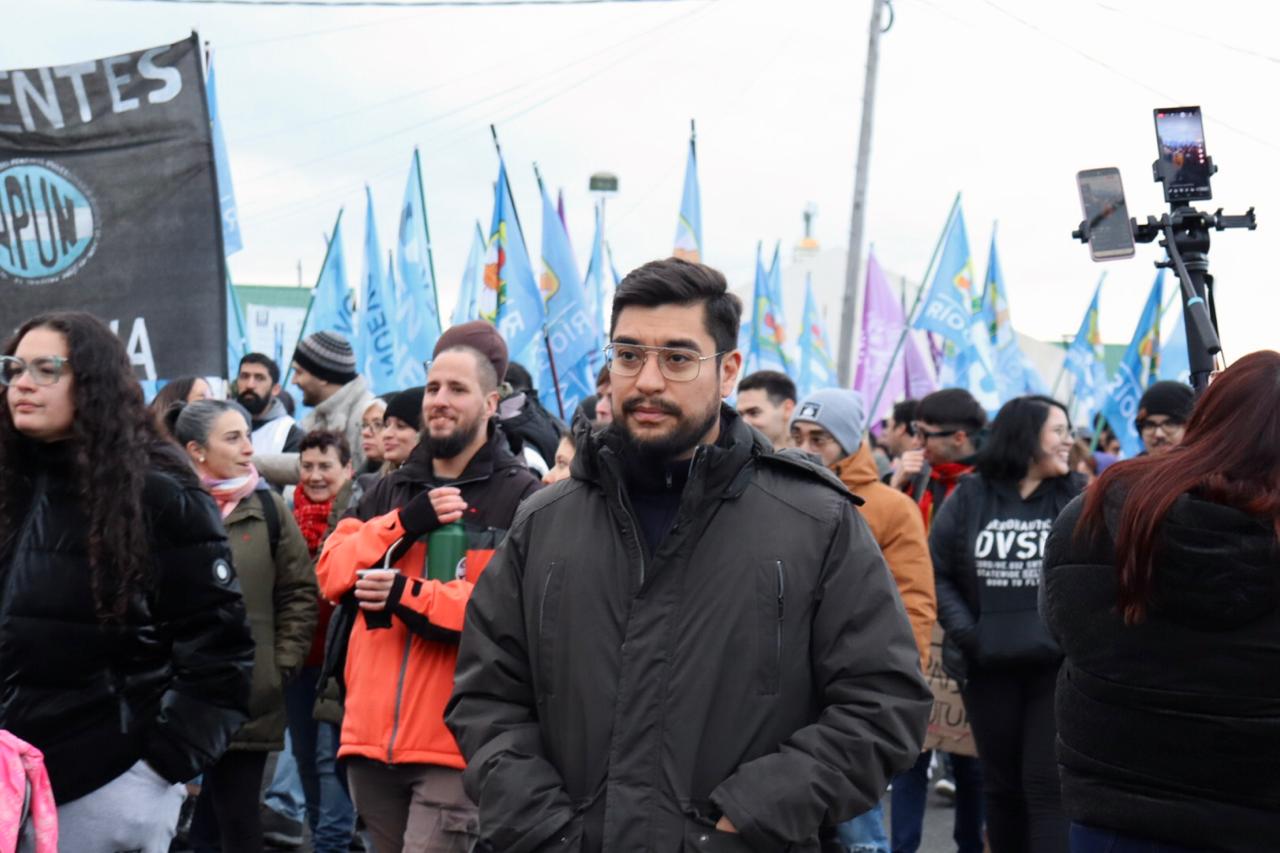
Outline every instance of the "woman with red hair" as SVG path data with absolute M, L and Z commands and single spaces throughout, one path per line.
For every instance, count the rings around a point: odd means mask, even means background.
M 1194 408 L 1182 444 L 1163 455 L 1145 456 L 1110 467 L 1087 494 L 1069 505 L 1055 524 L 1048 544 L 1042 591 L 1041 611 L 1065 654 L 1056 700 L 1063 806 L 1072 823 L 1072 851 L 1274 851 L 1280 843 L 1280 777 L 1275 770 L 1280 748 L 1280 431 L 1280 354 L 1265 350 L 1243 357 L 1217 377 Z

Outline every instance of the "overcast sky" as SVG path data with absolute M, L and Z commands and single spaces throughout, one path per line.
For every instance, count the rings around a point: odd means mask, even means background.
M 343 206 L 350 280 L 360 274 L 365 182 L 374 194 L 384 250 L 391 243 L 413 146 L 421 150 L 442 308 L 450 312 L 475 221 L 488 228 L 497 163 L 487 125 L 498 126 L 526 235 L 535 258 L 540 227 L 533 161 L 552 187 L 564 187 L 571 236 L 584 266 L 592 228 L 588 175 L 601 169 L 618 173 L 622 190 L 609 206 L 607 229 L 621 271 L 671 252 L 691 116 L 697 119 L 706 259 L 739 284 L 749 279 L 757 240 L 796 243 L 806 203 L 816 203 L 815 236 L 828 248 L 847 244 L 870 1 L 862 0 L 712 0 L 516 8 L 273 8 L 95 0 L 0 0 L 0 69 L 43 66 L 109 55 L 179 40 L 195 27 L 214 46 L 221 109 L 246 247 L 230 261 L 236 282 L 289 283 L 314 280 L 335 215 Z M 895 0 L 896 23 L 883 38 L 866 233 L 885 267 L 915 277 L 922 275 L 954 194 L 961 190 L 978 276 L 982 275 L 994 219 L 1016 327 L 1043 340 L 1074 333 L 1101 269 L 1069 235 L 1081 216 L 1073 177 L 1080 168 L 1120 166 L 1133 215 L 1165 210 L 1149 169 L 1155 153 L 1151 108 L 1196 103 L 1204 106 L 1208 150 L 1220 167 L 1209 209 L 1258 207 L 1259 230 L 1215 234 L 1210 266 L 1218 279 L 1222 335 L 1229 357 L 1275 345 L 1280 296 L 1272 244 L 1280 211 L 1280 116 L 1273 99 L 1280 82 L 1277 4 L 1167 0 L 1040 2 L 1033 0 Z M 1140 245 L 1137 259 L 1110 263 L 1101 327 L 1107 341 L 1127 342 L 1152 279 L 1157 247 Z

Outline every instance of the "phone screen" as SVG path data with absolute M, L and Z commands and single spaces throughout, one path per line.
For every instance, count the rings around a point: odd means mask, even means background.
M 1131 257 L 1136 253 L 1119 170 L 1115 168 L 1101 168 L 1080 171 L 1077 176 L 1083 215 L 1088 225 L 1090 253 L 1093 260 L 1102 260 Z
M 1206 200 L 1212 198 L 1210 183 L 1211 168 L 1206 152 L 1201 111 L 1198 106 L 1154 110 L 1161 176 L 1164 183 L 1166 201 Z

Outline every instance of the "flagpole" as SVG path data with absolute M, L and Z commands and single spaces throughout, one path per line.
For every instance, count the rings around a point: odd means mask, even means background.
M 1067 348 L 1064 352 L 1063 364 L 1053 386 L 1051 392 L 1051 396 L 1055 398 L 1059 387 L 1067 371 L 1067 353 L 1071 349 L 1069 344 Z M 1101 272 L 1099 280 L 1095 288 L 1095 298 L 1100 297 L 1100 289 L 1104 282 L 1107 274 L 1105 269 Z M 1087 313 L 1093 309 L 1093 301 L 1091 301 L 1087 309 Z M 1075 391 L 1073 386 L 1072 396 L 1074 397 Z
M 438 293 L 439 287 L 434 264 L 432 244 L 430 236 L 423 178 L 418 146 L 414 145 L 414 159 L 415 169 L 418 179 L 418 184 L 420 203 L 423 213 L 423 226 L 427 247 L 427 265 L 430 272 L 435 312 L 438 327 L 437 332 L 442 332 L 444 327 L 443 320 L 440 310 Z
M 545 320 L 546 314 L 544 301 L 544 314 L 543 337 L 554 387 L 558 411 L 561 420 L 565 421 L 565 411 L 558 373 L 553 350 L 549 335 L 549 327 Z M 539 169 L 535 161 L 533 168 L 541 196 L 545 196 L 545 189 Z M 545 299 L 539 288 L 539 297 Z M 544 258 L 543 263 L 547 263 Z
M 872 403 L 868 410 L 868 418 L 874 416 L 892 373 L 894 365 L 903 348 L 912 328 L 912 322 L 921 302 L 929 279 L 950 229 L 953 220 L 959 208 L 961 193 L 957 191 L 950 213 L 935 247 L 910 312 L 904 319 L 904 328 L 897 342 L 889 363 Z
M 326 248 L 316 283 L 311 290 L 306 311 L 300 329 L 299 336 L 295 342 L 295 350 L 303 338 L 313 309 L 316 291 L 320 282 L 318 277 L 323 274 L 332 250 L 333 238 L 329 236 L 326 240 Z M 292 375 L 292 360 L 284 374 L 282 382 L 282 387 L 286 386 Z M 340 207 L 333 231 L 333 235 L 338 235 L 343 208 Z

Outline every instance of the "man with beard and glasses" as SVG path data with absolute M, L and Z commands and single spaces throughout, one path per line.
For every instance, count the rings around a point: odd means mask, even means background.
M 255 352 L 245 355 L 241 360 L 234 385 L 234 397 L 251 415 L 252 441 L 255 453 L 296 453 L 306 433 L 298 427 L 279 398 L 281 392 L 279 367 L 274 360 L 264 354 Z
M 343 435 L 352 449 L 354 466 L 357 470 L 364 465 L 364 455 L 361 443 L 362 416 L 373 398 L 363 377 L 357 374 L 355 357 L 352 347 L 345 337 L 337 332 L 323 331 L 311 334 L 299 341 L 293 356 L 293 383 L 303 392 L 302 401 L 304 405 L 314 407 L 303 419 L 301 426 L 305 432 L 316 430 L 337 431 Z M 295 452 L 264 453 L 255 449 L 254 463 L 262 477 L 278 488 L 296 486 L 301 476 L 299 455 Z
M 475 808 L 464 791 L 461 775 L 465 762 L 442 716 L 453 682 L 458 640 L 471 590 L 515 516 L 517 504 L 543 484 L 511 451 L 496 422 L 500 380 L 508 363 L 506 346 L 493 325 L 479 321 L 452 327 L 441 336 L 429 366 L 422 402 L 423 438 L 403 466 L 378 481 L 328 538 L 317 568 L 322 592 L 330 601 L 343 601 L 350 628 L 341 676 L 346 690 L 339 757 L 345 759 L 352 798 L 380 853 L 399 851 L 469 851 L 476 832 Z M 428 538 L 433 531 L 459 520 L 468 535 L 465 564 L 447 567 L 448 579 L 441 579 L 441 568 L 428 565 Z M 326 650 L 326 671 L 337 668 L 336 647 Z M 361 572 L 386 565 L 394 566 L 395 572 Z
M 858 501 L 834 475 L 791 451 L 777 452 L 723 400 L 735 387 L 743 358 L 735 349 L 741 308 L 719 271 L 675 258 L 640 266 L 619 283 L 613 303 L 609 347 L 613 424 L 594 433 L 581 428 L 570 477 L 528 499 L 470 599 L 447 720 L 468 760 L 463 782 L 479 808 L 481 843 L 505 853 L 535 851 L 818 850 L 820 831 L 873 807 L 894 773 L 910 765 L 920 750 L 931 704 L 909 623 L 879 549 L 855 507 Z

